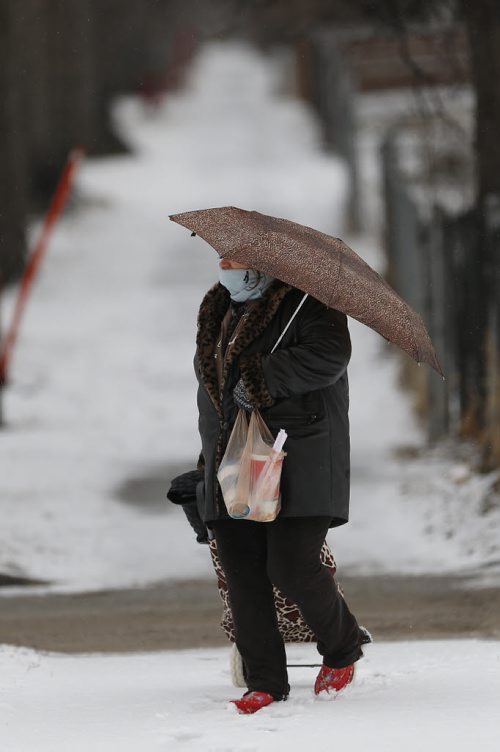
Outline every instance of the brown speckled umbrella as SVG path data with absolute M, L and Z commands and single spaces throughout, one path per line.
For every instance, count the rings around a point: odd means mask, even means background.
M 375 330 L 387 340 L 397 345 L 418 362 L 426 362 L 443 375 L 428 333 L 420 316 L 396 294 L 386 281 L 341 240 L 291 221 L 233 207 L 222 207 L 172 215 L 170 219 L 200 236 L 215 249 L 221 257 L 247 264 L 310 294 L 328 306 L 343 312 Z

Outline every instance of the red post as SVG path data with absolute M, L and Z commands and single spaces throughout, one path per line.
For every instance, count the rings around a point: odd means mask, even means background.
M 17 339 L 21 319 L 33 283 L 46 250 L 51 232 L 60 215 L 69 195 L 74 180 L 75 174 L 84 154 L 83 148 L 77 147 L 71 151 L 60 177 L 43 223 L 41 231 L 27 262 L 20 284 L 12 320 L 4 338 L 0 345 L 0 389 L 6 385 L 8 372 L 13 349 Z

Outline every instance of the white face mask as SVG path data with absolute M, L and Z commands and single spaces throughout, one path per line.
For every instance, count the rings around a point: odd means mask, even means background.
M 244 302 L 248 300 L 254 300 L 262 297 L 268 288 L 274 280 L 274 278 L 251 269 L 223 269 L 219 267 L 219 279 L 221 284 L 228 289 L 232 300 L 236 302 Z

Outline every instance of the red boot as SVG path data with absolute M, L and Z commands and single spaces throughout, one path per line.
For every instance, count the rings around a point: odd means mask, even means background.
M 235 704 L 240 714 L 252 714 L 275 701 L 274 700 L 273 696 L 267 693 L 258 691 L 252 691 L 245 693 L 239 700 L 231 700 L 232 703 Z
M 316 679 L 314 687 L 314 691 L 316 695 L 325 692 L 335 694 L 339 692 L 352 682 L 355 668 L 353 663 L 347 666 L 340 668 L 333 668 L 323 665 Z

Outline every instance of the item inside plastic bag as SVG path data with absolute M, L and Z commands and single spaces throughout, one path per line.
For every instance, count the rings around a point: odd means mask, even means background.
M 244 410 L 240 410 L 230 436 L 228 444 L 217 474 L 228 513 L 232 518 L 266 522 L 274 520 L 281 509 L 280 483 L 284 453 L 282 448 L 287 436 L 285 431 L 281 429 L 275 441 L 258 410 L 253 410 L 249 423 Z

